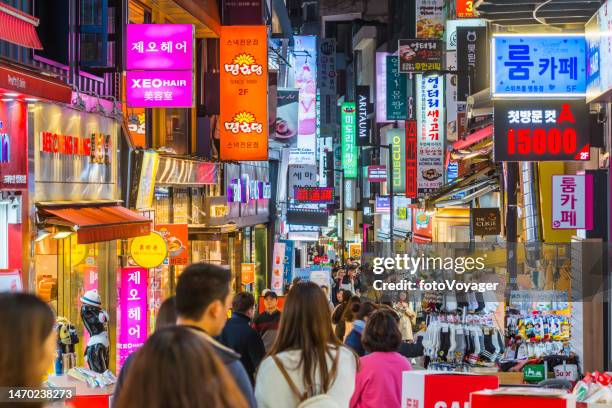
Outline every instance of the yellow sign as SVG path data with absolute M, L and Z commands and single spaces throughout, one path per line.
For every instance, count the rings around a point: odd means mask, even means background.
M 353 243 L 349 244 L 349 257 L 350 257 L 356 260 L 360 260 L 361 259 L 362 251 L 362 247 L 361 243 Z
M 134 262 L 138 265 L 144 268 L 154 268 L 162 264 L 166 258 L 168 251 L 167 244 L 162 235 L 157 232 L 152 231 L 149 235 L 134 238 L 131 242 L 130 247 L 130 254 Z
M 75 266 L 79 265 L 85 261 L 85 259 L 89 253 L 89 246 L 85 244 L 77 244 L 76 234 L 72 234 L 70 242 L 70 255 L 71 267 L 75 267 Z
M 255 282 L 255 263 L 241 263 L 241 281 L 242 285 L 247 285 Z
M 210 208 L 210 216 L 214 218 L 224 217 L 228 215 L 228 207 L 225 205 L 212 205 Z

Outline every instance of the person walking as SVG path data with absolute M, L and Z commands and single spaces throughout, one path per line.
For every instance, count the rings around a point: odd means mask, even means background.
M 46 303 L 32 294 L 20 293 L 0 293 L 0 357 L 0 386 L 13 388 L 28 387 L 40 387 L 48 369 L 53 365 L 57 347 L 57 336 L 54 330 L 55 317 L 52 311 Z M 42 404 L 32 403 L 24 403 L 17 406 L 31 407 L 42 406 Z
M 247 408 L 248 404 L 235 382 L 211 345 L 202 339 L 198 333 L 186 327 L 176 326 L 170 326 L 158 330 L 149 338 L 141 349 L 134 356 L 130 370 L 126 377 L 124 386 L 127 391 L 121 394 L 115 404 L 116 408 L 164 408 L 168 407 L 185 408 Z
M 291 289 L 287 296 L 282 315 L 278 336 L 268 356 L 262 362 L 257 374 L 255 393 L 259 408 L 290 408 L 311 406 L 315 407 L 334 407 L 347 408 L 355 385 L 355 376 L 358 364 L 358 358 L 350 349 L 342 345 L 332 331 L 327 303 L 323 291 L 313 282 L 300 282 Z
M 263 290 L 263 294 L 265 310 L 255 318 L 253 326 L 254 328 L 260 335 L 264 344 L 266 352 L 269 351 L 277 335 L 278 330 L 281 317 L 281 313 L 278 307 L 278 297 L 276 293 L 269 289 Z
M 234 296 L 232 304 L 232 317 L 227 321 L 219 338 L 221 343 L 235 351 L 241 355 L 241 361 L 244 366 L 251 381 L 254 385 L 254 375 L 256 370 L 266 353 L 263 341 L 257 332 L 250 326 L 251 320 L 254 316 L 255 302 L 254 296 L 248 292 L 240 292 Z
M 240 355 L 231 349 L 218 342 L 214 337 L 220 335 L 225 325 L 232 300 L 231 285 L 231 272 L 227 269 L 216 265 L 201 263 L 195 263 L 186 267 L 179 277 L 176 289 L 175 302 L 177 317 L 176 325 L 187 327 L 199 336 L 202 341 L 212 347 L 233 378 L 251 408 L 256 407 L 252 384 L 246 371 L 240 360 Z M 124 388 L 122 378 L 129 374 L 131 364 L 125 364 L 122 369 L 114 393 L 113 401 L 118 401 Z
M 350 408 L 401 407 L 402 373 L 412 369 L 408 360 L 397 352 L 402 340 L 394 311 L 382 309 L 372 313 L 366 324 L 362 340 L 363 346 L 368 354 L 360 358 L 360 370 L 357 375 L 355 389 L 350 402 Z
M 361 303 L 360 296 L 353 295 L 350 299 L 342 315 L 341 320 L 342 324 L 338 325 L 341 327 L 344 326 L 344 329 L 341 329 L 338 333 L 341 337 L 338 338 L 343 342 L 352 329 L 354 318 L 354 311 L 360 306 L 355 306 Z
M 366 302 L 354 304 L 353 307 L 354 321 L 351 330 L 346 337 L 345 344 L 353 349 L 360 357 L 366 354 L 362 344 L 362 336 L 367 320 L 372 313 L 377 310 L 377 306 L 373 302 L 367 301 Z
M 399 328 L 402 335 L 402 341 L 412 342 L 414 340 L 413 329 L 416 323 L 416 314 L 413 309 L 411 305 L 407 300 L 407 296 L 406 292 L 400 292 L 399 296 L 399 300 L 393 304 L 393 308 L 398 315 L 400 319 Z
M 350 291 L 346 290 L 340 290 L 338 296 L 340 302 L 335 308 L 333 312 L 331 317 L 334 328 L 334 332 L 339 339 L 343 339 L 345 334 L 346 325 L 343 319 L 343 315 L 346 309 L 349 305 L 352 295 Z
M 163 328 L 176 325 L 177 316 L 176 311 L 175 297 L 171 296 L 163 301 L 158 310 L 155 322 L 155 331 L 159 330 Z

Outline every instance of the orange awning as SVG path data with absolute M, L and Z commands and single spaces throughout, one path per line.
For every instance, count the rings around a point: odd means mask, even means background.
M 42 216 L 47 217 L 44 221 L 48 224 L 66 226 L 77 232 L 77 240 L 78 244 L 84 244 L 130 238 L 149 234 L 151 230 L 151 220 L 119 205 L 109 205 L 93 206 L 50 207 L 44 207 L 39 209 Z
M 0 3 L 0 39 L 14 44 L 33 49 L 41 50 L 42 46 L 35 27 L 39 25 L 39 19 L 35 17 L 10 6 L 4 3 Z

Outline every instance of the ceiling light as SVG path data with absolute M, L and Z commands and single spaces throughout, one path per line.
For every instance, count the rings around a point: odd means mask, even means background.
M 42 230 L 44 231 L 40 231 L 37 233 L 37 237 L 35 238 L 35 242 L 39 242 L 51 235 L 51 232 L 46 231 Z
M 25 98 L 25 101 L 28 102 L 37 102 L 40 101 L 36 98 Z
M 2 101 L 6 102 L 13 101 L 15 100 L 12 98 L 2 98 Z
M 16 97 L 20 95 L 17 93 L 5 93 L 5 96 L 10 97 Z
M 73 231 L 59 231 L 61 232 L 57 232 L 53 237 L 55 239 L 63 239 L 68 237 L 73 234 Z

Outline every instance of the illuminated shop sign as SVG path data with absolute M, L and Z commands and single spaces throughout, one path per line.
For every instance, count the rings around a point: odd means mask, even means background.
M 411 73 L 438 70 L 442 70 L 443 48 L 442 41 L 433 39 L 409 39 L 405 40 L 399 40 L 399 72 L 406 73 Z
M 390 207 L 391 205 L 389 196 L 376 196 L 375 201 L 375 212 L 378 213 L 390 213 Z
M 43 131 L 41 134 L 41 152 L 59 154 L 71 156 L 86 156 L 90 157 L 92 163 L 99 164 L 108 164 L 111 156 L 111 142 L 110 135 L 98 134 L 92 134 L 91 137 L 86 138 L 76 136 L 59 134 Z
M 552 229 L 582 229 L 591 230 L 593 227 L 593 177 L 590 173 L 581 175 L 552 175 Z
M 126 85 L 127 101 L 128 107 L 139 107 L 143 108 L 162 107 L 181 107 L 188 108 L 193 106 L 193 75 L 192 71 L 128 71 L 126 75 L 127 87 Z
M 417 187 L 419 197 L 443 186 L 444 162 L 445 121 L 444 116 L 444 81 L 442 76 L 433 75 L 431 76 L 421 76 L 417 81 L 417 110 L 418 114 L 417 139 Z
M 474 8 L 475 0 L 455 0 L 455 6 L 456 14 L 457 18 L 469 18 L 477 16 L 477 12 Z
M 404 193 L 405 187 L 405 175 L 406 177 L 405 168 L 405 133 L 404 129 L 398 129 L 391 129 L 387 131 L 387 139 L 391 141 L 392 149 L 391 153 L 392 157 L 392 171 L 393 193 Z
M 310 203 L 329 204 L 334 202 L 334 189 L 331 187 L 295 187 L 294 192 L 294 198 L 297 202 L 302 203 Z
M 383 165 L 374 165 L 367 167 L 367 172 L 368 182 L 387 182 L 387 167 Z
M 248 175 L 244 174 L 240 179 L 236 178 L 231 179 L 227 191 L 228 203 L 246 203 L 253 200 L 267 199 L 271 199 L 271 184 L 268 182 L 256 180 L 250 180 Z
M 127 70 L 193 70 L 193 45 L 194 27 L 190 24 L 127 24 L 127 39 L 126 62 Z
M 495 100 L 494 105 L 494 155 L 495 161 L 574 161 L 590 159 L 589 131 L 589 117 L 588 106 L 582 101 L 521 100 L 505 101 Z
M 584 96 L 586 92 L 586 65 L 587 57 L 585 36 L 565 33 L 552 35 L 522 34 L 513 34 L 495 35 L 492 40 L 491 55 L 492 61 L 491 88 L 494 97 L 514 97 L 537 96 L 547 97 Z
M 341 125 L 342 147 L 342 166 L 344 170 L 344 174 L 345 178 L 357 178 L 358 172 L 357 168 L 358 160 L 358 154 L 356 142 L 356 110 L 354 102 L 347 102 L 342 104 L 341 111 Z
M 16 189 L 27 188 L 28 160 L 27 109 L 27 104 L 16 101 L 9 104 L 0 101 L 0 188 Z

